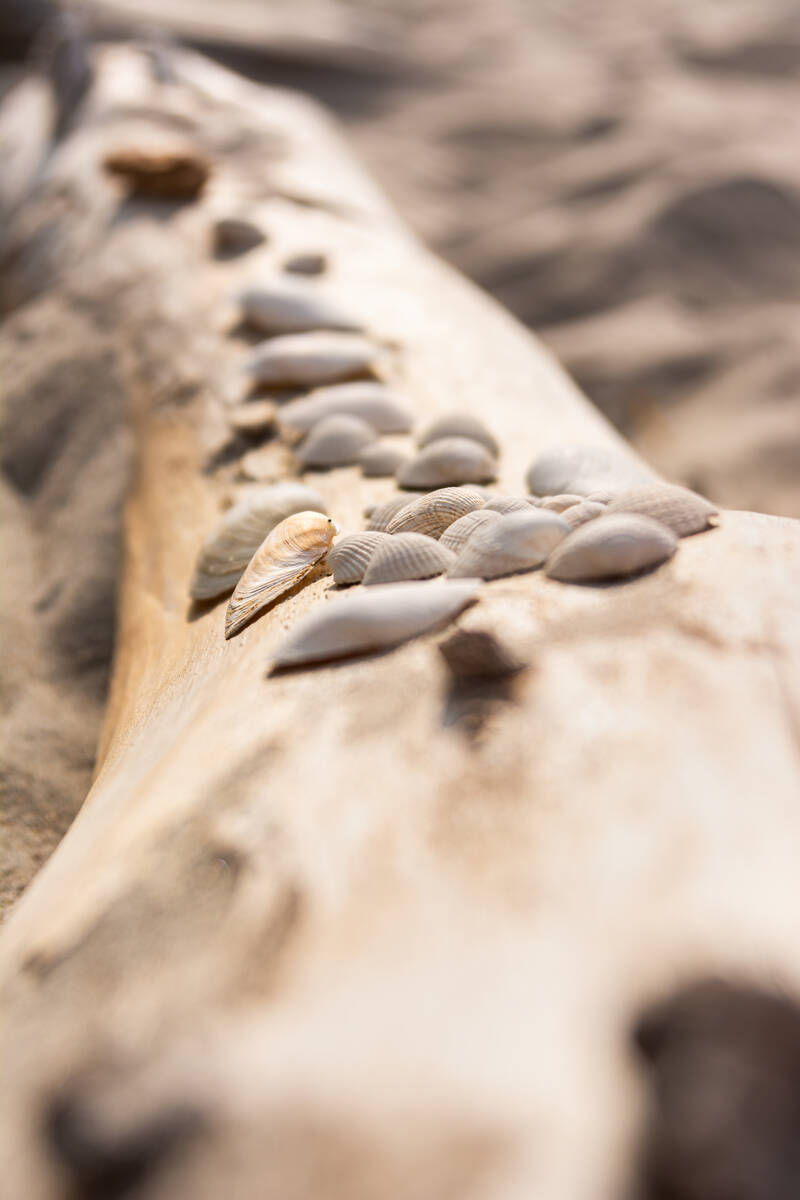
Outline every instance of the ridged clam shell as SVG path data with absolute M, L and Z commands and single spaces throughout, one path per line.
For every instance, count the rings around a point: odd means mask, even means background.
M 375 374 L 376 365 L 382 355 L 381 348 L 368 339 L 357 334 L 326 331 L 304 334 L 291 334 L 273 338 L 255 347 L 245 365 L 245 369 L 252 378 L 262 385 L 312 387 Z
M 314 276 L 324 273 L 327 268 L 327 258 L 323 253 L 315 252 L 301 253 L 292 256 L 284 263 L 283 268 L 287 273 L 305 276 Z
M 318 389 L 309 395 L 289 402 L 281 407 L 279 420 L 282 430 L 290 436 L 299 437 L 306 433 L 322 420 L 333 415 L 355 416 L 368 423 L 379 433 L 404 433 L 411 429 L 412 415 L 407 406 L 388 388 L 376 382 L 361 381 Z
M 249 325 L 266 333 L 277 334 L 298 333 L 324 329 L 347 331 L 356 331 L 362 328 L 362 323 L 332 298 L 317 290 L 315 286 L 288 282 L 284 284 L 268 287 L 252 287 L 241 292 L 238 297 L 243 317 Z
M 423 448 L 432 442 L 451 437 L 464 437 L 484 445 L 492 456 L 497 456 L 499 449 L 497 441 L 482 421 L 468 413 L 452 412 L 438 419 L 424 431 L 418 440 L 419 447 Z
M 299 483 L 286 482 L 274 486 L 255 489 L 231 507 L 224 515 L 217 529 L 205 541 L 198 556 L 190 589 L 192 598 L 203 600 L 222 594 L 234 588 L 246 566 L 268 533 L 278 524 L 293 513 L 310 510 L 324 513 L 327 507 L 321 496 L 311 488 Z
M 566 509 L 582 501 L 583 496 L 572 493 L 550 496 L 546 496 L 541 499 L 538 506 L 547 511 L 562 512 Z
M 407 460 L 408 456 L 401 448 L 387 441 L 379 441 L 365 448 L 360 454 L 358 460 L 364 476 L 372 478 L 389 477 L 394 476 L 402 464 Z
M 430 578 L 444 573 L 455 560 L 454 554 L 441 546 L 435 539 L 416 533 L 403 533 L 389 536 L 388 540 L 376 548 L 371 558 L 363 579 L 364 586 Z
M 502 515 L 499 520 L 475 531 L 461 551 L 449 572 L 449 577 L 477 577 L 489 579 L 533 569 L 543 564 L 556 545 L 569 534 L 569 527 L 558 514 L 539 510 Z
M 531 492 L 539 496 L 553 496 L 565 493 L 574 493 L 584 497 L 599 489 L 631 487 L 654 481 L 652 474 L 644 467 L 629 459 L 625 454 L 606 447 L 568 445 L 546 452 L 537 458 L 527 472 L 526 481 Z
M 673 531 L 651 518 L 636 514 L 618 513 L 601 516 L 575 530 L 556 548 L 546 564 L 545 572 L 548 576 L 562 581 L 583 582 L 623 577 L 659 565 L 673 555 L 679 543 Z
M 232 429 L 239 433 L 250 435 L 266 432 L 274 426 L 276 414 L 276 405 L 270 400 L 254 400 L 249 402 L 241 403 L 228 410 L 228 419 Z
M 327 468 L 352 464 L 356 462 L 362 449 L 377 439 L 374 429 L 358 417 L 341 415 L 326 418 L 313 428 L 297 452 L 297 458 L 303 468 Z
M 447 485 L 490 482 L 496 478 L 497 468 L 494 458 L 484 446 L 468 438 L 450 437 L 429 443 L 415 458 L 403 466 L 397 476 L 400 487 L 413 488 L 437 488 Z
M 484 509 L 506 515 L 513 512 L 520 511 L 529 511 L 531 506 L 526 498 L 503 496 L 496 496 L 485 502 Z
M 606 505 L 596 501 L 585 500 L 562 511 L 561 515 L 572 530 L 589 521 L 593 520 L 602 515 L 607 511 Z
M 388 524 L 388 531 L 393 534 L 412 532 L 424 534 L 438 539 L 448 527 L 461 516 L 483 506 L 485 498 L 480 491 L 467 487 L 450 487 L 436 490 L 407 503 Z
M 526 665 L 506 648 L 492 633 L 482 630 L 468 630 L 458 629 L 438 647 L 455 681 L 459 683 L 503 677 L 520 672 Z
M 353 584 L 361 582 L 373 553 L 382 542 L 390 540 L 387 533 L 375 531 L 364 531 L 358 533 L 347 535 L 337 541 L 328 554 L 328 564 L 332 572 L 335 583 L 339 585 Z
M 376 651 L 394 646 L 449 622 L 476 599 L 480 586 L 477 580 L 451 581 L 436 580 L 376 586 L 339 599 L 328 601 L 297 623 L 287 640 L 278 649 L 273 662 L 277 668 L 323 661 Z
M 395 495 L 385 502 L 381 504 L 373 506 L 368 516 L 367 530 L 386 532 L 388 527 L 395 515 L 409 504 L 408 495 Z
M 441 544 L 458 555 L 474 532 L 481 527 L 501 518 L 501 513 L 484 507 L 465 514 L 447 528 L 440 538 Z
M 232 216 L 218 218 L 213 227 L 215 249 L 217 253 L 225 255 L 235 255 L 244 253 L 265 242 L 266 238 L 265 233 L 255 223 L 244 217 Z
M 691 490 L 676 485 L 654 484 L 629 490 L 615 497 L 607 506 L 608 513 L 629 512 L 651 517 L 671 529 L 681 538 L 708 529 L 712 523 L 712 519 L 718 515 L 718 510 L 712 503 Z
M 237 585 L 228 606 L 225 624 L 225 638 L 230 638 L 260 610 L 304 578 L 327 553 L 337 530 L 335 523 L 323 514 L 308 511 L 294 514 L 285 519 L 269 533 L 253 556 Z

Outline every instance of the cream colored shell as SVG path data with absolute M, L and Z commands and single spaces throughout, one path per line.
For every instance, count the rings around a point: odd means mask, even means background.
M 461 551 L 449 572 L 450 577 L 477 577 L 489 579 L 533 569 L 542 565 L 556 545 L 568 535 L 569 527 L 558 514 L 539 510 L 502 515 L 498 520 L 475 531 Z
M 375 381 L 358 381 L 317 389 L 308 396 L 291 401 L 281 407 L 278 420 L 283 433 L 290 438 L 299 438 L 322 420 L 333 415 L 346 415 L 358 417 L 368 423 L 379 433 L 404 433 L 411 429 L 412 415 L 406 404 L 387 387 Z
M 527 498 L 506 496 L 494 496 L 485 502 L 484 507 L 486 511 L 491 511 L 506 515 L 513 512 L 520 511 L 529 511 L 531 506 Z
M 398 473 L 398 482 L 402 487 L 425 489 L 460 484 L 492 482 L 497 476 L 497 464 L 486 447 L 470 439 L 461 437 L 449 437 L 427 444 L 417 456 L 404 465 Z
M 603 503 L 589 500 L 585 500 L 562 511 L 561 516 L 573 530 L 589 521 L 593 520 L 607 512 L 607 506 Z
M 296 452 L 297 458 L 302 468 L 328 468 L 353 464 L 357 461 L 360 451 L 377 439 L 373 427 L 355 416 L 339 415 L 327 417 L 314 427 Z
M 557 512 L 559 513 L 583 500 L 583 496 L 572 493 L 546 496 L 540 499 L 538 506 L 544 510 Z
M 484 507 L 465 514 L 447 528 L 441 536 L 440 543 L 458 555 L 476 530 L 501 518 L 502 514 L 494 510 Z
M 387 534 L 387 540 L 375 548 L 363 578 L 364 586 L 371 586 L 380 584 L 431 578 L 444 573 L 455 562 L 455 555 L 433 538 L 417 533 Z
M 409 499 L 407 495 L 401 494 L 392 497 L 387 501 L 372 508 L 368 515 L 367 531 L 387 531 L 390 524 L 395 515 L 409 505 Z
M 291 334 L 273 338 L 256 346 L 246 361 L 245 370 L 259 385 L 311 387 L 376 374 L 377 367 L 383 355 L 381 348 L 367 338 L 357 334 L 329 331 L 319 331 L 305 334 Z
M 547 576 L 566 582 L 585 582 L 624 577 L 659 565 L 673 555 L 679 542 L 673 531 L 651 518 L 637 514 L 617 513 L 600 516 L 574 530 L 555 550 L 548 560 L 545 569 Z
M 629 512 L 651 517 L 665 525 L 680 537 L 691 535 L 708 529 L 718 515 L 718 509 L 710 502 L 693 491 L 679 486 L 658 483 L 625 491 L 611 500 L 607 507 L 608 513 Z
M 465 437 L 484 445 L 492 456 L 497 456 L 499 449 L 497 441 L 482 421 L 468 413 L 452 412 L 438 419 L 424 431 L 418 440 L 418 445 L 423 448 L 432 442 L 451 437 Z
M 389 540 L 389 533 L 375 531 L 364 531 L 342 537 L 334 545 L 329 552 L 327 561 L 337 585 L 348 585 L 361 582 L 373 553 L 382 542 Z
M 644 483 L 652 482 L 653 476 L 645 467 L 624 453 L 605 446 L 583 446 L 567 445 L 545 452 L 536 459 L 527 472 L 526 481 L 531 492 L 543 498 L 571 492 L 583 497 L 599 489 L 632 487 Z
M 329 330 L 354 331 L 362 328 L 362 323 L 335 300 L 311 285 L 288 281 L 282 285 L 247 288 L 238 295 L 239 302 L 244 320 L 253 327 L 268 334 L 286 334 L 328 329 Z
M 385 439 L 364 448 L 359 455 L 358 461 L 364 476 L 369 478 L 390 477 L 394 476 L 399 468 L 407 461 L 408 456 L 402 448 Z
M 424 534 L 438 539 L 450 524 L 467 513 L 483 506 L 485 498 L 481 491 L 468 487 L 449 487 L 436 490 L 408 502 L 393 518 L 388 525 L 388 531 L 393 534 L 412 532 Z

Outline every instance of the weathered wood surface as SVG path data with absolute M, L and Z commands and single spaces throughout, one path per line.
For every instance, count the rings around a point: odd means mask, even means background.
M 718 530 L 683 541 L 673 561 L 631 583 L 595 588 L 563 586 L 534 573 L 492 583 L 459 625 L 496 630 L 532 666 L 504 692 L 452 693 L 433 635 L 365 660 L 268 678 L 270 652 L 300 615 L 330 601 L 325 577 L 289 597 L 227 644 L 222 637 L 225 603 L 192 612 L 186 594 L 196 551 L 234 485 L 236 462 L 207 468 L 226 436 L 221 392 L 247 344 L 232 331 L 231 290 L 270 274 L 294 252 L 322 250 L 331 256 L 331 282 L 391 347 L 391 375 L 423 421 L 457 405 L 481 415 L 502 441 L 502 486 L 516 491 L 534 454 L 565 441 L 625 446 L 524 330 L 410 239 L 314 108 L 245 84 L 191 56 L 174 55 L 175 82 L 155 82 L 141 53 L 113 48 L 99 57 L 97 82 L 79 127 L 56 153 L 13 236 L 32 238 L 59 186 L 73 195 L 41 253 L 19 263 L 15 288 L 48 293 L 8 321 L 17 354 L 48 353 L 35 314 L 49 304 L 74 317 L 76 349 L 107 333 L 138 450 L 135 483 L 127 507 L 118 648 L 95 782 L 75 825 L 10 917 L 0 941 L 3 996 L 0 1143 L 6 1196 L 28 1200 L 65 1196 L 219 1197 L 617 1197 L 628 1184 L 644 1100 L 625 1037 L 631 1015 L 656 991 L 696 971 L 733 970 L 800 988 L 797 946 L 800 765 L 800 538 L 796 522 L 727 511 Z M 200 202 L 170 211 L 124 202 L 96 166 L 105 150 L 155 129 L 177 132 L 214 155 L 214 180 Z M 361 528 L 363 505 L 390 494 L 391 486 L 348 469 L 310 476 L 343 529 Z M 208 249 L 211 217 L 246 207 L 266 223 L 270 242 L 242 259 L 215 262 Z M 276 479 L 289 471 L 287 454 L 275 447 Z

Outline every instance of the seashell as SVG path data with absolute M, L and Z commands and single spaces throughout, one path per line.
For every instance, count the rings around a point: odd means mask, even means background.
M 402 533 L 387 537 L 388 540 L 375 549 L 363 578 L 364 586 L 430 578 L 444 573 L 455 562 L 455 555 L 438 543 L 435 539 L 419 533 Z
M 371 506 L 371 511 L 366 514 L 368 518 L 367 530 L 385 532 L 394 516 L 409 504 L 408 495 L 395 495 L 389 500 L 380 505 Z
M 228 509 L 217 529 L 205 540 L 198 556 L 190 588 L 190 594 L 194 599 L 203 600 L 222 594 L 234 588 L 246 566 L 268 533 L 277 525 L 295 512 L 311 510 L 324 513 L 326 509 L 325 502 L 317 492 L 301 483 L 286 482 L 274 486 L 255 489 Z
M 538 506 L 547 511 L 562 512 L 566 509 L 582 501 L 584 496 L 567 493 L 553 496 L 546 496 L 540 499 Z
M 388 533 L 376 531 L 364 531 L 343 537 L 333 546 L 328 555 L 328 564 L 331 569 L 335 583 L 340 585 L 360 583 L 373 553 L 382 542 L 389 540 Z
M 332 331 L 319 331 L 305 334 L 291 334 L 273 338 L 256 346 L 245 364 L 245 370 L 258 383 L 264 385 L 310 387 L 347 380 L 366 375 L 375 375 L 376 365 L 382 354 L 380 347 L 362 335 Z
M 238 433 L 242 433 L 246 435 L 254 435 L 266 432 L 274 427 L 276 412 L 276 405 L 271 401 L 263 399 L 239 404 L 228 410 L 228 418 L 230 426 Z
M 719 511 L 712 503 L 691 490 L 675 485 L 657 483 L 629 490 L 616 496 L 607 506 L 608 513 L 629 512 L 651 517 L 669 528 L 681 538 L 708 529 Z
M 266 235 L 256 224 L 244 217 L 230 216 L 218 219 L 213 226 L 214 250 L 219 255 L 232 256 L 244 253 L 266 242 Z
M 390 648 L 445 624 L 476 600 L 480 585 L 476 580 L 450 581 L 436 580 L 376 586 L 326 603 L 298 622 L 286 642 L 278 648 L 273 662 L 277 668 L 340 658 Z
M 459 683 L 505 677 L 525 669 L 526 664 L 513 655 L 491 632 L 480 630 L 458 630 L 437 646 L 455 681 Z
M 588 501 L 599 503 L 606 505 L 618 496 L 623 489 L 617 488 L 603 488 L 588 494 L 585 498 Z
M 279 419 L 282 431 L 294 437 L 300 437 L 325 418 L 334 415 L 348 415 L 357 417 L 371 425 L 379 433 L 404 433 L 412 428 L 412 415 L 406 405 L 388 388 L 378 382 L 358 381 L 315 390 L 309 396 L 290 401 L 282 406 Z
M 442 545 L 458 554 L 472 535 L 474 531 L 501 518 L 502 514 L 494 510 L 484 507 L 465 514 L 447 528 L 441 536 L 440 541 Z
M 326 468 L 348 465 L 356 462 L 360 451 L 376 439 L 375 430 L 360 418 L 343 414 L 327 417 L 314 427 L 297 452 L 297 458 L 303 469 L 314 468 Z
M 561 515 L 571 529 L 577 528 L 581 525 L 602 515 L 606 510 L 606 505 L 595 501 L 585 500 L 564 510 Z
M 499 449 L 497 441 L 481 420 L 467 413 L 453 412 L 440 418 L 427 428 L 418 440 L 419 447 L 423 448 L 432 442 L 452 437 L 461 437 L 470 439 L 484 445 L 492 456 L 497 456 Z
M 548 451 L 537 458 L 527 472 L 526 481 L 530 491 L 539 496 L 552 496 L 573 492 L 583 498 L 599 489 L 630 487 L 653 481 L 652 473 L 620 451 L 605 447 L 567 445 Z
M 143 147 L 132 146 L 107 153 L 103 161 L 105 170 L 123 180 L 130 194 L 150 198 L 184 200 L 194 200 L 203 189 L 211 171 L 209 162 L 197 151 L 185 148 Z
M 271 530 L 253 556 L 235 588 L 227 609 L 225 624 L 225 638 L 229 639 L 245 625 L 256 613 L 308 575 L 329 550 L 337 528 L 331 519 L 317 512 L 304 511 L 292 514 Z
M 360 453 L 358 461 L 364 476 L 373 478 L 394 476 L 399 467 L 409 458 L 400 448 L 387 441 L 379 441 L 367 447 Z
M 245 321 L 254 328 L 270 334 L 286 334 L 328 329 L 329 330 L 356 331 L 362 328 L 362 323 L 333 300 L 311 286 L 289 282 L 271 287 L 252 287 L 240 292 L 237 298 Z
M 481 492 L 476 489 L 468 487 L 451 487 L 436 490 L 407 503 L 388 524 L 388 532 L 395 534 L 407 532 L 416 532 L 438 539 L 451 524 L 465 514 L 483 506 L 485 498 Z
M 467 438 L 451 437 L 429 443 L 418 455 L 402 467 L 397 477 L 399 486 L 409 488 L 436 488 L 449 485 L 490 482 L 496 478 L 497 469 L 495 461 L 484 445 Z
M 558 514 L 544 511 L 529 511 L 500 516 L 499 520 L 476 530 L 470 537 L 448 573 L 450 577 L 478 577 L 488 579 L 533 569 L 543 564 L 556 545 L 568 535 L 569 527 Z
M 324 273 L 327 268 L 327 257 L 321 253 L 300 253 L 289 258 L 283 265 L 283 270 L 288 273 L 309 276 L 314 276 Z
M 678 544 L 675 534 L 665 526 L 649 517 L 625 512 L 601 516 L 573 531 L 555 550 L 546 564 L 545 573 L 552 578 L 564 581 L 584 582 L 622 577 L 659 565 L 674 554 Z
M 530 511 L 530 505 L 527 498 L 503 496 L 494 496 L 484 504 L 484 509 L 506 515 L 512 512 L 521 511 Z

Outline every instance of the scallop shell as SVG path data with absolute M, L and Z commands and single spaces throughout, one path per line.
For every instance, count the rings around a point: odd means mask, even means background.
M 653 481 L 653 475 L 644 467 L 621 452 L 608 447 L 567 445 L 547 452 L 537 458 L 527 472 L 526 481 L 530 491 L 539 496 L 552 496 L 564 493 L 574 493 L 584 497 L 599 489 L 630 487 Z
M 327 417 L 313 428 L 297 452 L 297 458 L 303 469 L 314 468 L 327 468 L 352 464 L 356 462 L 362 449 L 377 439 L 374 429 L 358 417 L 343 415 Z
M 606 505 L 595 501 L 585 500 L 562 511 L 561 515 L 571 529 L 575 529 L 585 523 L 603 515 L 606 511 Z
M 424 534 L 438 539 L 450 525 L 465 514 L 483 506 L 485 498 L 479 490 L 468 487 L 450 487 L 436 490 L 407 503 L 388 524 L 388 532 L 395 534 L 409 532 Z
M 637 514 L 617 513 L 599 517 L 573 531 L 555 550 L 547 562 L 545 571 L 548 576 L 562 581 L 583 582 L 623 577 L 659 565 L 674 554 L 679 542 L 672 530 L 651 518 Z
M 529 511 L 531 506 L 526 498 L 503 496 L 496 496 L 488 500 L 484 506 L 486 511 L 493 511 L 505 515 L 518 511 Z
M 328 331 L 322 331 L 304 334 L 292 334 L 273 338 L 255 347 L 245 365 L 245 370 L 257 382 L 264 385 L 310 387 L 352 379 L 366 375 L 375 375 L 376 366 L 382 355 L 381 348 L 368 339 L 356 334 Z
M 478 577 L 488 579 L 533 569 L 543 564 L 553 549 L 569 532 L 569 527 L 558 514 L 537 510 L 510 514 L 475 531 L 461 551 L 449 573 L 450 577 Z
M 375 549 L 363 578 L 364 586 L 412 580 L 427 579 L 444 573 L 455 562 L 455 555 L 432 538 L 419 533 L 402 533 L 392 536 L 388 536 L 388 540 Z
M 433 442 L 452 437 L 468 438 L 485 446 L 492 456 L 497 456 L 499 449 L 497 441 L 481 420 L 467 413 L 453 412 L 440 418 L 425 430 L 418 440 L 419 447 L 423 448 Z
M 547 511 L 553 511 L 559 513 L 572 506 L 579 503 L 583 500 L 583 496 L 569 493 L 551 496 L 546 496 L 541 499 L 538 506 Z
M 497 470 L 495 460 L 484 446 L 468 438 L 450 437 L 429 443 L 418 455 L 404 466 L 398 474 L 398 482 L 401 487 L 412 488 L 436 488 L 448 485 L 490 482 L 496 478 Z
M 408 456 L 401 448 L 386 441 L 379 441 L 363 449 L 358 459 L 363 475 L 370 478 L 387 477 L 393 476 L 403 463 L 407 460 Z
M 368 521 L 367 530 L 385 532 L 395 515 L 409 504 L 408 495 L 395 495 L 382 504 L 373 506 L 368 514 Z
M 392 647 L 448 623 L 476 599 L 480 586 L 477 580 L 452 581 L 437 580 L 376 586 L 326 603 L 297 623 L 286 642 L 278 648 L 274 661 L 276 668 L 323 661 L 371 652 Z
M 368 423 L 379 433 L 404 433 L 411 429 L 412 415 L 409 409 L 390 389 L 377 382 L 361 381 L 317 389 L 308 396 L 293 400 L 282 406 L 279 419 L 282 430 L 292 437 L 301 437 L 322 420 L 333 415 L 355 416 Z
M 505 677 L 523 670 L 526 665 L 513 654 L 491 632 L 480 630 L 466 630 L 458 629 L 444 641 L 440 643 L 438 647 L 455 681 L 459 683 Z
M 364 531 L 358 533 L 347 535 L 337 541 L 328 554 L 328 564 L 332 572 L 335 583 L 339 585 L 353 584 L 361 582 L 373 553 L 382 542 L 390 540 L 387 533 L 375 531 Z
M 314 276 L 324 273 L 327 268 L 327 258 L 323 253 L 299 253 L 291 257 L 284 263 L 283 268 L 287 273 L 307 276 Z
M 228 256 L 242 254 L 265 242 L 266 238 L 265 233 L 253 222 L 243 217 L 229 216 L 220 218 L 215 222 L 213 230 L 214 240 L 214 247 L 217 254 Z
M 266 432 L 274 426 L 276 413 L 276 405 L 271 401 L 264 399 L 237 404 L 227 412 L 230 427 L 238 433 L 242 433 L 246 435 L 254 435 Z
M 681 538 L 708 529 L 712 523 L 712 519 L 718 515 L 718 510 L 712 503 L 691 490 L 676 485 L 654 484 L 629 490 L 616 496 L 608 505 L 607 513 L 629 512 L 651 517 L 671 529 Z
M 217 529 L 205 541 L 198 556 L 190 589 L 192 598 L 203 600 L 222 594 L 234 588 L 246 566 L 268 533 L 277 525 L 294 513 L 309 509 L 323 514 L 326 509 L 325 502 L 317 492 L 303 484 L 287 482 L 273 486 L 255 489 L 231 507 L 224 515 Z
M 288 517 L 269 533 L 253 556 L 237 585 L 228 606 L 225 624 L 225 639 L 230 638 L 244 626 L 256 613 L 308 575 L 329 550 L 337 528 L 331 519 L 317 512 L 303 511 Z
M 331 298 L 318 291 L 313 285 L 287 282 L 273 287 L 255 287 L 246 289 L 239 294 L 238 299 L 244 320 L 251 326 L 266 333 L 275 334 L 286 334 L 322 330 L 358 331 L 363 324 Z
M 501 513 L 484 507 L 465 514 L 447 528 L 441 536 L 440 543 L 458 555 L 474 532 L 483 526 L 501 518 Z

